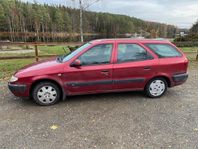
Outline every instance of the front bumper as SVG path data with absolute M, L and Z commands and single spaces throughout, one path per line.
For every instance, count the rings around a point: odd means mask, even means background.
M 21 84 L 14 84 L 8 83 L 8 87 L 9 89 L 14 95 L 19 96 L 25 96 L 27 89 L 27 85 Z

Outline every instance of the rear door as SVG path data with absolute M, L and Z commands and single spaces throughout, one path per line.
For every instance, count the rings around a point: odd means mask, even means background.
M 112 88 L 112 69 L 113 65 L 112 62 L 113 56 L 112 58 L 114 46 L 114 42 L 110 42 L 108 43 L 107 43 L 95 45 L 91 47 L 82 54 L 80 55 L 76 58 L 73 60 L 79 59 L 81 63 L 81 67 L 69 67 L 66 71 L 65 75 L 66 89 L 68 91 L 72 94 L 82 94 L 86 93 L 103 92 L 107 90 L 111 90 Z
M 155 59 L 156 56 L 151 54 L 143 45 L 137 43 L 125 42 L 117 42 L 116 45 L 116 54 L 115 63 L 113 67 L 113 78 L 114 82 L 113 89 L 120 90 L 136 90 L 143 89 L 148 79 L 152 78 L 157 70 L 158 64 L 158 59 Z

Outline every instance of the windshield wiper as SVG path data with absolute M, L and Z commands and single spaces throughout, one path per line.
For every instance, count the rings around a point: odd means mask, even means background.
M 58 56 L 57 59 L 58 62 L 62 62 L 64 58 L 64 56 Z
M 69 52 L 68 54 L 62 55 L 57 57 L 57 61 L 59 62 L 63 62 L 64 58 L 70 54 Z

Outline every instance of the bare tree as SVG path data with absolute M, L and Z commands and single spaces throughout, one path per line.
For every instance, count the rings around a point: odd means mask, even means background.
M 79 4 L 80 16 L 80 27 L 79 25 L 80 29 L 80 32 L 81 42 L 84 42 L 83 33 L 83 11 L 90 7 L 92 5 L 100 1 L 101 0 L 90 0 L 92 1 L 86 0 L 77 0 Z M 76 0 L 71 0 L 74 1 Z

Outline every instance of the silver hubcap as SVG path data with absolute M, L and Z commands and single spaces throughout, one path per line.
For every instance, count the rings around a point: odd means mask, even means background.
M 162 95 L 164 93 L 165 89 L 165 83 L 161 80 L 154 80 L 150 85 L 149 90 L 151 94 L 152 95 L 156 97 Z
M 38 99 L 40 102 L 48 104 L 53 102 L 56 98 L 57 97 L 57 93 L 55 89 L 51 86 L 44 86 L 38 90 L 37 95 Z

